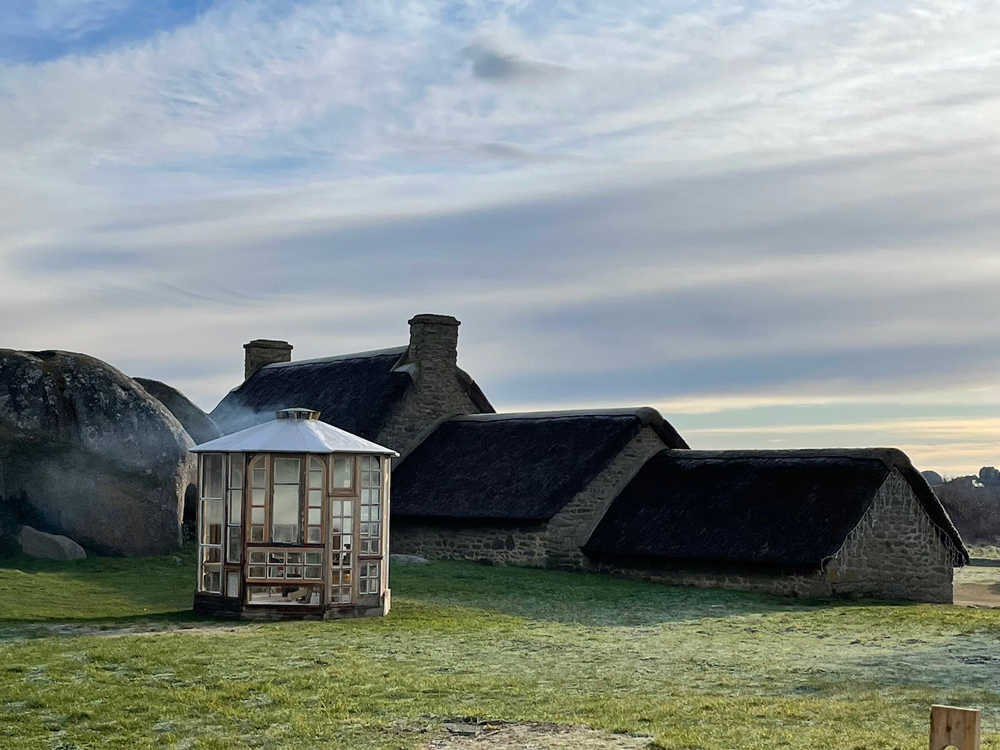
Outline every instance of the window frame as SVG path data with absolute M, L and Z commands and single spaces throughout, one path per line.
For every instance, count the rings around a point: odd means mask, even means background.
M 359 480 L 360 462 L 357 455 L 345 453 L 334 453 L 329 455 L 329 479 L 328 484 L 329 490 L 328 495 L 338 497 L 355 497 L 358 488 Z M 335 484 L 335 472 L 337 459 L 348 459 L 351 463 L 351 486 L 348 488 L 337 488 Z
M 228 456 L 223 452 L 199 453 L 197 532 L 198 537 L 197 566 L 197 582 L 196 591 L 202 594 L 221 596 L 225 594 L 226 581 L 225 568 L 225 546 L 227 530 L 227 505 L 226 501 L 228 470 Z M 208 501 L 217 501 L 221 504 L 222 519 L 221 517 L 219 540 L 216 544 L 206 542 L 208 529 L 206 525 L 206 509 Z M 218 457 L 221 462 L 221 499 L 206 494 L 210 488 L 206 487 L 206 466 L 210 457 Z M 209 567 L 218 571 L 219 585 L 216 591 L 206 585 L 205 580 Z M 208 563 L 205 558 L 210 550 L 218 550 L 218 562 Z
M 309 454 L 275 453 L 270 455 L 271 470 L 269 474 L 267 515 L 268 519 L 267 536 L 271 544 L 290 547 L 304 546 L 305 532 L 304 523 L 305 519 L 304 506 L 305 484 L 308 480 L 308 462 Z M 283 459 L 290 459 L 298 461 L 299 466 L 297 488 L 297 524 L 298 534 L 296 539 L 291 542 L 278 542 L 274 540 L 274 513 L 275 491 L 276 486 L 290 487 L 291 485 L 286 483 L 276 484 L 275 479 L 276 474 L 273 462 Z

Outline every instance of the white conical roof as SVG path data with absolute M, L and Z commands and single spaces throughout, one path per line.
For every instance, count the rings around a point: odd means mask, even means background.
M 191 452 L 252 452 L 329 454 L 334 453 L 362 453 L 398 456 L 397 452 L 315 419 L 275 419 L 193 447 Z

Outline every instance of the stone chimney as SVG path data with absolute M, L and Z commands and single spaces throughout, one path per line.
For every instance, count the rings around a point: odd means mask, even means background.
M 461 322 L 451 316 L 428 314 L 419 314 L 409 320 L 410 338 L 407 361 L 417 364 L 417 377 L 419 381 L 443 381 L 452 384 L 456 381 L 458 330 Z
M 245 379 L 248 379 L 262 367 L 269 364 L 291 361 L 292 345 L 285 341 L 258 339 L 244 345 L 245 353 Z

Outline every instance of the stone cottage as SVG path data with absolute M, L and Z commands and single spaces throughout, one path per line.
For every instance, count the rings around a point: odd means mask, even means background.
M 666 447 L 687 448 L 683 440 L 655 409 L 643 408 L 597 412 L 548 412 L 459 416 L 443 421 L 395 467 L 393 476 L 395 497 L 392 512 L 392 541 L 395 552 L 447 558 L 554 567 L 573 566 L 582 560 L 581 548 L 619 491 L 649 458 Z
M 294 362 L 287 342 L 257 340 L 246 344 L 246 381 L 227 395 L 211 415 L 225 434 L 265 421 L 277 410 L 299 407 L 320 411 L 322 420 L 400 452 L 392 473 L 391 544 L 394 552 L 497 563 L 618 572 L 678 583 L 764 590 L 789 594 L 866 596 L 950 602 L 952 567 L 969 559 L 965 547 L 937 497 L 902 452 L 888 450 L 778 453 L 764 451 L 713 453 L 695 452 L 655 409 L 498 414 L 473 379 L 457 365 L 458 320 L 444 315 L 418 315 L 411 319 L 408 346 Z
M 615 499 L 583 548 L 589 568 L 633 575 L 669 583 L 732 588 L 809 596 L 849 596 L 951 603 L 954 567 L 968 562 L 968 551 L 937 497 L 903 452 L 891 449 L 860 450 L 736 451 L 662 451 L 651 457 Z

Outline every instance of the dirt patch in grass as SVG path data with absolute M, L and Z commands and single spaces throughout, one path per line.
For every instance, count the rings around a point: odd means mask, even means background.
M 970 565 L 956 571 L 954 589 L 954 603 L 959 606 L 983 608 L 1000 608 L 1000 566 Z
M 447 726 L 450 736 L 430 743 L 424 750 L 644 750 L 651 747 L 652 738 L 603 732 L 580 726 L 563 726 L 552 724 L 452 724 Z

